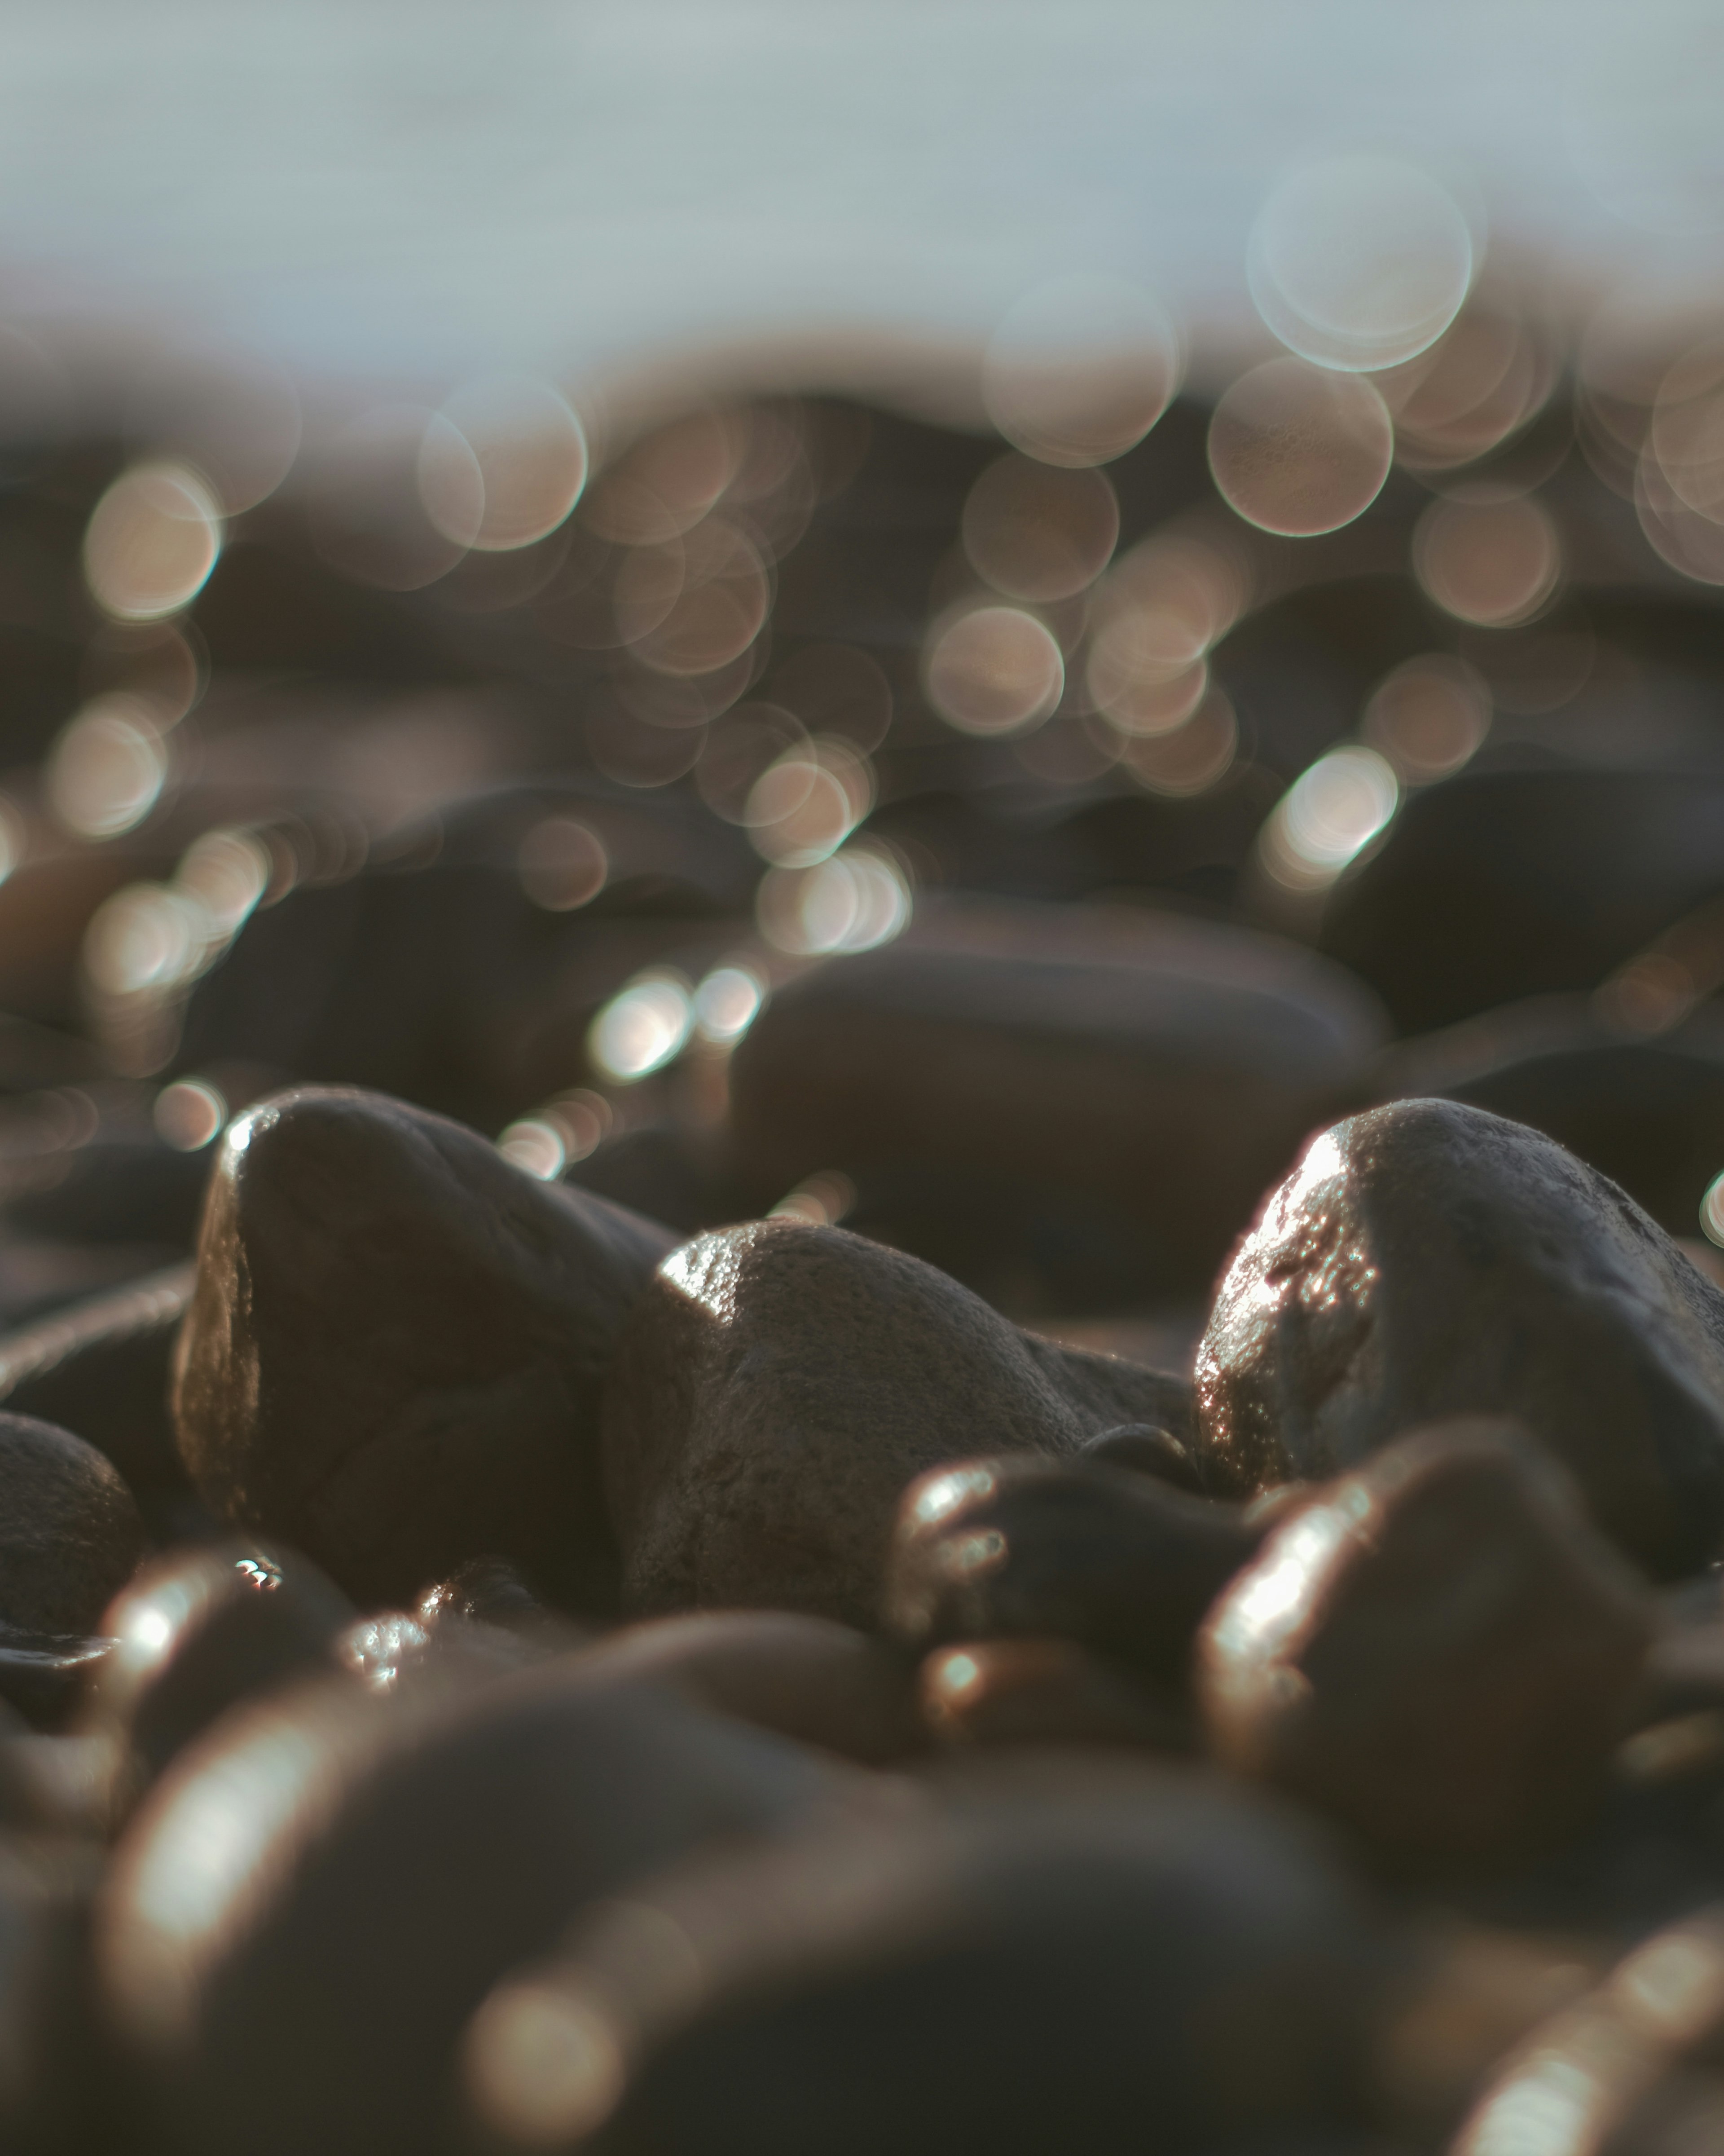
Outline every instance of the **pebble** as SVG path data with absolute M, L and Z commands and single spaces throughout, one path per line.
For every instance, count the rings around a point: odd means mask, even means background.
M 1198 1691 L 1212 1748 L 1226 1764 L 1298 1793 L 1388 1851 L 1418 1857 L 1483 1858 L 1521 1850 L 1575 1825 L 1600 1794 L 1613 1748 L 1624 1729 L 1654 1628 L 1651 1596 L 1644 1584 L 1587 1521 L 1568 1477 L 1511 1423 L 1480 1418 L 1453 1421 L 1403 1438 L 1285 1517 L 1208 1614 L 1198 1646 Z
M 1716 887 L 1718 850 L 1724 835 L 1724 783 L 1695 770 L 1568 768 L 1475 769 L 1411 793 L 1383 845 L 1339 880 L 1324 914 L 1321 947 L 1382 996 L 1400 1033 L 1414 1035 L 1535 994 L 1589 991 Z
M 926 1468 L 986 1452 L 1071 1453 L 1088 1435 L 1131 1418 L 1163 1424 L 1183 1419 L 1183 1384 L 1136 1366 L 1034 1339 L 921 1261 L 840 1230 L 785 1217 L 701 1235 L 673 1253 L 623 1331 L 603 1406 L 604 1488 L 622 1558 L 623 1609 L 641 1615 L 700 1607 L 780 1607 L 872 1626 L 898 1498 L 906 1484 Z
M 531 1179 L 470 1131 L 411 1106 L 356 1090 L 305 1088 L 265 1102 L 231 1125 L 215 1167 L 199 1245 L 198 1281 L 178 1345 L 172 1408 L 182 1456 L 201 1496 L 226 1521 L 300 1548 L 362 1604 L 407 1604 L 470 1556 L 506 1557 L 557 1599 L 603 1607 L 613 1586 L 609 1537 L 598 1502 L 594 1438 L 598 1391 L 621 1323 L 674 1239 L 654 1224 L 595 1199 Z
M 462 2044 L 463 2078 L 480 2144 L 506 2151 L 677 2149 L 679 2156 L 936 2154 L 981 2148 L 1005 2155 L 1135 2148 L 1147 2131 L 1170 2149 L 1285 2146 L 1356 2121 L 1377 2000 L 1398 1966 L 1373 1912 L 1319 1839 L 1289 1815 L 1202 1774 L 1147 1768 L 1025 1796 L 975 1776 L 920 1813 L 813 1830 L 728 1862 L 681 1868 L 590 1917 L 553 1960 L 511 1974 L 485 2001 Z
M 180 1548 L 151 1563 L 109 1609 L 102 1621 L 115 1644 L 92 1682 L 79 1721 L 84 1732 L 105 1740 L 115 1751 L 113 1810 L 122 1815 L 177 1755 L 230 1709 L 328 1664 L 335 1643 L 356 1615 L 346 1597 L 304 1558 L 254 1543 L 234 1541 L 202 1548 Z
M 1218 1494 L 1249 1495 L 1283 1481 L 1325 1477 L 1352 1466 L 1399 1431 L 1459 1414 L 1516 1415 L 1565 1462 L 1598 1523 L 1649 1572 L 1665 1578 L 1701 1569 L 1718 1552 L 1724 1529 L 1724 1296 L 1618 1188 L 1540 1134 L 1460 1102 L 1408 1100 L 1355 1116 L 1311 1141 L 1294 1173 L 1270 1196 L 1219 1286 L 1195 1371 L 1200 1455 L 1206 1485 Z
M 0 1515 L 0 1635 L 23 1645 L 18 1635 L 85 1635 L 97 1633 L 106 1605 L 135 1572 L 147 1548 L 146 1529 L 131 1492 L 113 1466 L 94 1447 L 66 1430 L 24 1415 L 0 1412 L 0 1486 L 6 1496 Z
M 0 1399 L 7 1410 L 57 1423 L 97 1447 L 122 1474 L 151 1519 L 165 1509 L 171 1519 L 187 1486 L 175 1447 L 167 1399 L 174 1341 L 195 1282 L 193 1265 L 183 1262 L 78 1303 L 0 1338 Z
M 885 1642 L 829 1619 L 773 1609 L 706 1611 L 654 1620 L 614 1631 L 581 1656 L 581 1669 L 593 1681 L 660 1684 L 695 1705 L 866 1765 L 884 1766 L 921 1748 L 913 1665 Z
M 904 1493 L 887 1568 L 883 1613 L 892 1632 L 921 1646 L 1005 1637 L 1056 1636 L 1112 1656 L 1168 1686 L 1184 1684 L 1198 1624 L 1228 1582 L 1253 1559 L 1263 1537 L 1234 1507 L 1184 1493 L 1149 1476 L 1104 1462 L 1023 1457 L 972 1460 L 923 1476 Z
M 1639 1941 L 1594 1989 L 1537 2025 L 1497 2067 L 1452 2144 L 1453 2156 L 1507 2156 L 1510 2150 L 1535 2147 L 1541 2156 L 1697 2156 L 1724 2144 L 1724 2076 L 1718 2073 L 1717 2046 L 1724 2027 L 1724 1903 L 1713 1902 Z
M 835 960 L 777 995 L 739 1046 L 732 1063 L 732 1116 L 739 1159 L 769 1202 L 813 1171 L 838 1168 L 863 1184 L 890 1166 L 900 1178 L 998 1178 L 1084 1197 L 1129 1229 L 1144 1276 L 1168 1289 L 1205 1286 L 1266 1184 L 1283 1170 L 1307 1130 L 1364 1097 L 1368 1065 L 1386 1037 L 1378 1005 L 1348 976 L 1293 945 L 1194 918 L 1135 910 L 953 900 L 920 906 L 910 930 L 888 947 Z
M 1398 1046 L 1383 1057 L 1377 1076 L 1382 1098 L 1440 1096 L 1462 1101 L 1541 1131 L 1619 1184 L 1673 1236 L 1695 1235 L 1703 1199 L 1721 1167 L 1717 1134 L 1724 1125 L 1724 1014 L 1704 1006 L 1686 1022 L 1635 1037 L 1597 1014 L 1593 998 L 1552 996 L 1512 1005 Z
M 375 2156 L 378 2150 L 437 2146 L 454 2092 L 448 2078 L 451 2045 L 469 2015 L 508 1969 L 547 1951 L 576 1912 L 717 1836 L 735 1841 L 784 1826 L 818 1802 L 862 1801 L 857 1773 L 759 1732 L 700 1713 L 651 1688 L 591 1684 L 566 1660 L 481 1684 L 463 1675 L 390 1701 L 341 1678 L 317 1679 L 224 1719 L 152 1789 L 115 1853 L 97 1913 L 95 1962 L 104 2010 L 167 2123 L 175 2149 L 212 2156 L 232 2150 L 237 2122 L 254 2156 Z
M 1176 1753 L 1195 1749 L 1195 1727 L 1187 1703 L 1066 1637 L 977 1640 L 938 1650 L 924 1659 L 919 1675 L 919 1702 L 923 1722 L 935 1738 L 950 1745 L 1126 1745 Z

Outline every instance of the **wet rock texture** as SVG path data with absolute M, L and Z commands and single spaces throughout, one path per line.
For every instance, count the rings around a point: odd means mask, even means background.
M 1069 1455 L 1096 1430 L 1126 1420 L 1183 1421 L 1183 1386 L 1135 1366 L 1035 1340 L 923 1263 L 834 1229 L 778 1219 L 698 1237 L 674 1253 L 624 1327 L 605 1394 L 603 1434 L 605 1493 L 620 1553 L 623 1609 L 641 1614 L 693 1607 L 769 1604 L 866 1625 L 874 1622 L 894 1513 L 904 1486 L 926 1468 L 978 1452 Z
M 63 1429 L 21 1415 L 0 1414 L 0 1635 L 76 1635 L 96 1633 L 105 1607 L 135 1571 L 148 1548 L 146 1530 L 132 1496 L 116 1471 L 95 1448 Z
M 1597 1792 L 1609 1752 L 1622 1732 L 1653 1631 L 1652 1599 L 1642 1582 L 1586 1521 L 1568 1481 L 1514 1424 L 1480 1419 L 1445 1424 L 1398 1441 L 1283 1520 L 1211 1611 L 1198 1648 L 1198 1693 L 1213 1747 L 1230 1765 L 1281 1784 L 1393 1849 L 1477 1856 L 1562 1827 Z
M 1198 1445 L 1208 1487 L 1241 1495 L 1349 1468 L 1398 1433 L 1444 1416 L 1483 1413 L 1515 1415 L 1563 1461 L 1603 1530 L 1655 1575 L 1673 1577 L 1709 1563 L 1724 1532 L 1724 1296 L 1620 1189 L 1545 1137 L 1485 1111 L 1443 1100 L 1398 1101 L 1342 1122 L 1311 1143 L 1294 1173 L 1271 1195 L 1222 1281 L 1197 1363 Z
M 403 1104 L 350 1089 L 306 1089 L 270 1101 L 231 1127 L 213 1173 L 199 1245 L 198 1286 L 179 1341 L 172 1405 L 181 1455 L 200 1493 L 224 1520 L 292 1542 L 360 1600 L 405 1602 L 467 1558 L 490 1551 L 513 1559 L 562 1598 L 603 1606 L 611 1589 L 610 1544 L 598 1495 L 594 1440 L 598 1392 L 620 1325 L 673 1240 L 667 1232 L 603 1200 L 532 1182 L 470 1131 Z

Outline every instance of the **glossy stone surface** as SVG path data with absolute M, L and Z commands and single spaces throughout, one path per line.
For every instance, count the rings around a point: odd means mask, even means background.
M 1644 1584 L 1586 1520 L 1568 1480 L 1515 1424 L 1475 1418 L 1437 1425 L 1400 1440 L 1285 1517 L 1208 1615 L 1198 1650 L 1198 1697 L 1213 1748 L 1226 1763 L 1296 1791 L 1390 1849 L 1425 1855 L 1482 1856 L 1512 1849 L 1576 1820 L 1598 1792 L 1605 1764 L 1624 1727 L 1654 1627 L 1651 1598 Z
M 1246 1523 L 1237 1507 L 1187 1494 L 1131 1470 L 1085 1460 L 1064 1461 L 1020 1457 L 971 1460 L 924 1476 L 904 1494 L 886 1573 L 883 1614 L 894 1633 L 920 1645 L 1009 1636 L 1064 1638 L 1113 1656 L 1169 1686 L 1185 1681 L 1193 1639 L 1208 1605 L 1255 1553 L 1264 1532 Z
M 20 1414 L 0 1414 L 0 1633 L 59 1635 L 95 1634 L 107 1604 L 131 1576 L 147 1548 L 147 1533 L 131 1492 L 112 1465 L 92 1446 L 62 1429 Z
M 105 2009 L 169 2123 L 174 2148 L 205 2156 L 231 2150 L 237 2119 L 257 2156 L 377 2156 L 377 2151 L 447 2147 L 452 2044 L 468 2015 L 507 1969 L 546 1952 L 575 1912 L 716 1837 L 735 1840 L 771 1830 L 859 1785 L 854 1771 L 642 1688 L 588 1684 L 562 1662 L 480 1684 L 459 1680 L 387 1702 L 344 1679 L 321 1681 L 228 1719 L 174 1765 L 133 1821 L 109 1875 L 97 1923 L 96 1959 Z
M 1200 1457 L 1208 1487 L 1246 1495 L 1286 1480 L 1326 1476 L 1353 1465 L 1401 1430 L 1454 1414 L 1515 1414 L 1564 1461 L 1599 1524 L 1648 1570 L 1668 1577 L 1704 1567 L 1724 1536 L 1724 1296 L 1618 1188 L 1540 1134 L 1459 1102 L 1408 1100 L 1353 1116 L 1312 1141 L 1295 1173 L 1270 1197 L 1220 1286 L 1196 1366 Z
M 406 1604 L 469 1557 L 491 1552 L 516 1562 L 544 1590 L 577 1603 L 603 1604 L 612 1586 L 609 1539 L 598 1502 L 593 1438 L 599 1388 L 621 1324 L 673 1239 L 664 1230 L 604 1202 L 531 1180 L 471 1131 L 403 1104 L 355 1090 L 307 1088 L 277 1097 L 231 1125 L 215 1167 L 199 1247 L 198 1285 L 179 1342 L 172 1406 L 181 1453 L 200 1493 L 224 1519 L 300 1547 L 360 1602 Z
M 1394 1962 L 1363 1900 L 1304 1824 L 1211 1776 L 1124 1763 L 1029 1795 L 975 1774 L 921 1815 L 905 1811 L 885 1830 L 831 1829 L 645 1885 L 578 1930 L 558 1957 L 497 1987 L 464 2039 L 464 2080 L 480 2144 L 506 2149 L 773 2156 L 862 2156 L 1128 2149 L 1150 2143 L 1183 2150 L 1254 2146 L 1356 2116 L 1373 2015 Z
M 700 1236 L 672 1254 L 623 1332 L 603 1411 L 604 1487 L 622 1557 L 624 1609 L 644 1614 L 696 1607 L 781 1607 L 870 1626 L 876 1617 L 883 1566 L 900 1492 L 921 1471 L 981 1451 L 1070 1453 L 1090 1433 L 1130 1419 L 1165 1423 L 1181 1415 L 1183 1384 L 1123 1362 L 1057 1347 L 1020 1332 L 956 1283 L 916 1260 L 838 1229 L 782 1218 Z
M 355 1617 L 351 1603 L 313 1566 L 297 1557 L 253 1543 L 231 1542 L 202 1549 L 179 1549 L 151 1563 L 109 1609 L 103 1620 L 115 1644 L 90 1686 L 80 1726 L 115 1744 L 120 1753 L 114 1804 L 122 1812 L 177 1754 L 231 1708 L 328 1664 L 332 1644 Z

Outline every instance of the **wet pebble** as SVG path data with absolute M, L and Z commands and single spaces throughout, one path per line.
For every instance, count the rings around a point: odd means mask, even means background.
M 879 1640 L 830 1620 L 785 1610 L 726 1610 L 667 1617 L 621 1629 L 581 1656 L 581 1670 L 593 1681 L 662 1685 L 700 1707 L 865 1764 L 886 1764 L 917 1748 L 921 1740 L 911 1660 Z
M 1389 1851 L 1419 1856 L 1491 1858 L 1573 1828 L 1601 1794 L 1611 1750 L 1624 1731 L 1653 1629 L 1651 1599 L 1643 1584 L 1587 1522 L 1566 1476 L 1515 1424 L 1479 1419 L 1439 1425 L 1403 1439 L 1288 1515 L 1218 1602 L 1204 1625 L 1198 1654 L 1198 1696 L 1213 1748 L 1228 1764 L 1298 1793 Z
M 478 2132 L 500 2148 L 798 2156 L 814 2147 L 839 2156 L 987 2148 L 1010 2156 L 1059 2148 L 1107 2150 L 1139 2146 L 1147 2123 L 1170 2148 L 1268 2147 L 1358 2123 L 1370 2026 L 1396 1959 L 1370 1908 L 1318 1840 L 1292 1817 L 1207 1776 L 1147 1768 L 1027 1797 L 975 1779 L 885 1827 L 829 1827 L 728 1864 L 684 1870 L 631 1891 L 625 1905 L 595 1916 L 554 1958 L 517 1973 L 492 1993 L 464 2039 L 462 2076 Z
M 113 1810 L 122 1815 L 173 1758 L 232 1707 L 329 1664 L 336 1640 L 355 1619 L 351 1604 L 315 1567 L 292 1554 L 249 1542 L 228 1542 L 205 1548 L 177 1550 L 153 1562 L 106 1611 L 103 1623 L 114 1644 L 89 1689 L 79 1726 L 115 1748 Z
M 1196 1366 L 1200 1460 L 1209 1488 L 1241 1494 L 1348 1468 L 1399 1431 L 1457 1414 L 1506 1414 L 1518 1417 L 1563 1460 L 1603 1528 L 1655 1576 L 1697 1571 L 1716 1555 L 1724 1531 L 1724 1296 L 1622 1191 L 1540 1134 L 1460 1102 L 1401 1101 L 1349 1119 L 1311 1141 L 1295 1173 L 1270 1197 L 1221 1284 Z
M 1113 1238 L 1146 1285 L 1202 1291 L 1266 1183 L 1284 1168 L 1305 1132 L 1357 1101 L 1385 1030 L 1375 1000 L 1343 972 L 1285 942 L 1183 916 L 1122 908 L 1018 905 L 965 899 L 920 906 L 911 930 L 888 947 L 836 960 L 776 996 L 736 1050 L 731 1093 L 739 1161 L 771 1199 L 814 1170 L 840 1168 L 866 1186 L 890 1169 L 908 1185 L 960 1175 L 1003 1178 L 1101 1208 L 1094 1232 Z M 955 1201 L 985 1195 L 953 1187 Z
M 1196 1727 L 1187 1700 L 1065 1637 L 977 1640 L 939 1650 L 926 1657 L 918 1676 L 922 1721 L 936 1739 L 951 1745 L 1126 1745 L 1176 1753 L 1195 1749 Z
M 925 1476 L 905 1492 L 889 1560 L 883 1608 L 888 1625 L 899 1636 L 920 1646 L 1004 1637 L 1058 1636 L 1115 1656 L 1165 1685 L 1183 1684 L 1197 1630 L 1211 1603 L 1256 1553 L 1264 1531 L 1246 1522 L 1239 1508 L 1177 1491 L 1151 1476 L 1086 1457 L 1075 1461 L 1024 1457 L 971 1460 Z
M 302 1089 L 255 1108 L 229 1127 L 213 1178 L 199 1245 L 198 1281 L 178 1346 L 172 1407 L 181 1453 L 200 1493 L 223 1518 L 301 1548 L 362 1603 L 406 1604 L 469 1558 L 490 1552 L 511 1559 L 559 1599 L 603 1607 L 613 1586 L 610 1540 L 598 1494 L 594 1439 L 599 1388 L 621 1324 L 673 1239 L 653 1224 L 593 1198 L 534 1181 L 469 1130 L 382 1096 L 343 1089 Z
M 136 1570 L 147 1548 L 147 1534 L 131 1493 L 113 1466 L 91 1445 L 52 1424 L 17 1414 L 0 1414 L 0 1640 L 26 1635 L 75 1635 L 96 1634 L 106 1605 Z
M 782 1607 L 867 1626 L 875 1622 L 895 1509 L 903 1487 L 925 1469 L 980 1452 L 1070 1453 L 1092 1432 L 1136 1418 L 1162 1424 L 1183 1418 L 1183 1383 L 1125 1363 L 1035 1340 L 929 1265 L 841 1230 L 781 1218 L 700 1236 L 671 1255 L 625 1328 L 606 1391 L 603 1436 L 606 1495 L 621 1552 L 623 1609 L 643 1615 L 695 1607 Z
M 316 1681 L 225 1720 L 174 1764 L 131 1824 L 105 1882 L 95 1936 L 103 2005 L 177 2150 L 210 2156 L 231 2149 L 236 2120 L 258 2156 L 300 2156 L 312 2145 L 339 2156 L 439 2146 L 456 2096 L 450 2053 L 457 2031 L 493 1983 L 520 1960 L 546 1952 L 579 1908 L 716 1837 L 741 1838 L 782 1827 L 820 1800 L 845 1801 L 865 1786 L 852 1769 L 638 1686 L 593 1685 L 563 1661 L 480 1685 L 459 1676 L 389 1701 L 339 1677 Z

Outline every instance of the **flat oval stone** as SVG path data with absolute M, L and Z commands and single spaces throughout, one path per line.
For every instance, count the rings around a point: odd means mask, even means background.
M 1598 1523 L 1655 1576 L 1675 1576 L 1706 1565 L 1724 1536 L 1724 1293 L 1698 1272 L 1664 1232 L 1616 1186 L 1538 1133 L 1461 1103 L 1427 1100 L 1395 1102 L 1343 1122 L 1311 1142 L 1294 1173 L 1270 1196 L 1220 1285 L 1195 1371 L 1200 1454 L 1206 1484 L 1217 1493 L 1247 1495 L 1286 1480 L 1326 1477 L 1355 1464 L 1399 1431 L 1460 1414 L 1513 1414 L 1569 1468 Z
M 131 1491 L 115 1469 L 95 1448 L 69 1432 L 23 1415 L 0 1414 L 0 1635 L 75 1635 L 96 1634 L 106 1604 L 133 1574 L 148 1548 L 148 1534 Z
M 1371 2030 L 1398 1960 L 1366 1899 L 1306 1824 L 1210 1774 L 1146 1765 L 1095 1789 L 1023 1799 L 978 1785 L 958 1800 L 679 1868 L 589 1918 L 553 1959 L 515 1974 L 491 1994 L 463 2040 L 462 2077 L 478 2145 L 506 2151 L 676 2150 L 679 2155 L 834 2156 L 950 2156 L 948 2152 L 1246 2148 L 1312 2146 L 1300 2135 L 1357 2117 Z
M 1192 1644 L 1205 1612 L 1232 1578 L 1253 1558 L 1264 1536 L 1235 1507 L 1178 1491 L 1142 1474 L 1099 1462 L 1021 1457 L 971 1460 L 924 1476 L 904 1494 L 888 1564 L 883 1611 L 890 1630 L 918 1645 L 1003 1637 L 1060 1637 L 1116 1656 L 1166 1685 L 1181 1686 L 1188 1676 Z
M 565 1661 L 477 1685 L 467 1678 L 383 1699 L 343 1678 L 321 1679 L 228 1717 L 172 1766 L 131 1824 L 110 1871 L 96 1918 L 95 1961 L 105 2011 L 167 2121 L 171 2146 L 189 2156 L 231 2152 L 236 2120 L 257 2156 L 377 2156 L 377 2152 L 439 2147 L 454 2102 L 451 2047 L 469 2015 L 509 1967 L 547 1951 L 577 1910 L 717 1838 L 741 1839 L 784 1828 L 817 1803 L 864 1801 L 867 1778 L 781 1740 L 697 1712 L 652 1688 L 591 1684 Z
M 611 1592 L 613 1557 L 598 1495 L 594 1441 L 599 1387 L 620 1325 L 674 1239 L 654 1224 L 597 1199 L 534 1181 L 470 1130 L 403 1104 L 354 1090 L 307 1088 L 275 1097 L 231 1124 L 213 1172 L 199 1246 L 198 1281 L 177 1348 L 172 1408 L 181 1454 L 199 1491 L 224 1520 L 301 1548 L 361 1604 L 408 1604 L 468 1558 L 490 1552 L 516 1562 L 544 1590 L 575 1603 L 603 1604 Z
M 1612 1749 L 1624 1725 L 1653 1630 L 1652 1599 L 1644 1584 L 1588 1522 L 1562 1471 L 1513 1424 L 1479 1419 L 1441 1424 L 1398 1441 L 1283 1520 L 1208 1615 L 1198 1649 L 1198 1695 L 1213 1748 L 1225 1763 L 1294 1790 L 1395 1851 L 1476 1856 L 1512 1849 L 1578 1820 L 1599 1791 Z
M 895 1509 L 903 1487 L 926 1468 L 981 1451 L 1072 1452 L 1088 1433 L 1131 1419 L 1163 1424 L 1183 1419 L 1185 1389 L 1178 1379 L 1033 1338 L 931 1266 L 839 1229 L 779 1218 L 699 1236 L 671 1255 L 624 1329 L 605 1394 L 603 1436 L 606 1496 L 622 1556 L 623 1609 L 642 1615 L 697 1607 L 785 1607 L 866 1627 L 875 1621 Z
M 883 1217 L 916 1220 L 916 1188 L 963 1174 L 1034 1186 L 1089 1197 L 1147 1284 L 1202 1291 L 1266 1183 L 1282 1170 L 1306 1131 L 1360 1100 L 1370 1060 L 1387 1037 L 1378 1006 L 1353 978 L 1296 945 L 1235 927 L 1141 908 L 1029 905 L 965 898 L 920 906 L 911 928 L 886 947 L 834 960 L 776 995 L 736 1050 L 731 1080 L 738 1161 L 769 1203 L 814 1170 L 842 1168 L 867 1190 L 890 1173 L 906 1188 L 896 1206 L 880 1201 Z

